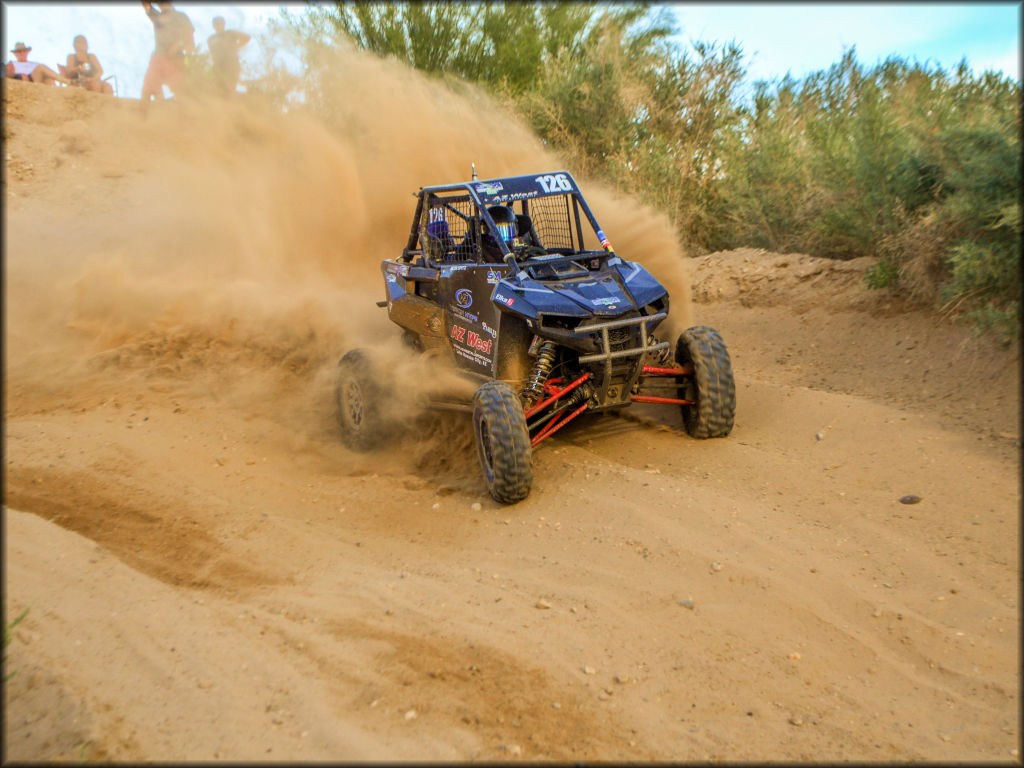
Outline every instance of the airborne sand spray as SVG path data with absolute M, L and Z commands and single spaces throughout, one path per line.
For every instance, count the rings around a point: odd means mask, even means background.
M 474 162 L 481 178 L 570 169 L 510 114 L 473 86 L 457 84 L 459 92 L 395 62 L 352 51 L 333 52 L 326 91 L 337 97 L 317 110 L 295 109 L 285 116 L 251 99 L 227 104 L 202 100 L 155 105 L 145 123 L 122 105 L 89 116 L 95 156 L 121 166 L 117 185 L 106 185 L 94 209 L 20 216 L 8 241 L 9 374 L 26 385 L 47 388 L 84 386 L 86 380 L 115 389 L 133 378 L 162 377 L 197 396 L 214 395 L 219 403 L 280 414 L 311 434 L 322 434 L 331 426 L 330 394 L 337 358 L 353 346 L 375 346 L 412 381 L 420 374 L 408 361 L 398 365 L 398 333 L 374 302 L 384 297 L 380 260 L 398 255 L 406 241 L 419 186 L 468 180 Z M 672 314 L 660 337 L 670 341 L 689 324 L 689 291 L 682 254 L 666 218 L 597 184 L 577 179 L 618 253 L 645 264 L 672 294 Z

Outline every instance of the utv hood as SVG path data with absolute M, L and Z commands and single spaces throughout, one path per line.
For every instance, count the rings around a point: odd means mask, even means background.
M 642 266 L 615 258 L 609 262 L 610 269 L 568 279 L 534 279 L 524 272 L 501 280 L 495 287 L 492 300 L 506 310 L 529 318 L 536 317 L 539 313 L 575 316 L 616 317 L 624 313 L 655 301 L 666 294 L 665 290 Z

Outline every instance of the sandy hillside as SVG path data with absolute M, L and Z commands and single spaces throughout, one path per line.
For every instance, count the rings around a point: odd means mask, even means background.
M 374 303 L 383 294 L 378 261 L 402 248 L 418 186 L 463 179 L 474 161 L 485 176 L 548 170 L 562 165 L 523 128 L 472 92 L 456 96 L 393 64 L 354 57 L 341 68 L 335 127 L 251 105 L 165 104 L 142 121 L 135 100 L 5 82 L 5 350 L 4 622 L 30 609 L 7 650 L 3 741 L 5 760 L 894 761 L 1020 761 L 1019 354 L 863 287 L 865 264 L 744 250 L 684 261 L 663 218 L 592 183 L 583 188 L 620 254 L 643 261 L 673 292 L 673 322 L 717 327 L 731 351 L 739 391 L 735 430 L 724 440 L 688 439 L 677 410 L 638 405 L 626 415 L 579 420 L 537 449 L 532 495 L 515 506 L 498 506 L 485 492 L 465 419 L 422 415 L 413 434 L 383 453 L 351 454 L 338 441 L 331 408 L 332 370 L 344 350 L 369 345 L 394 354 L 398 333 Z M 417 367 L 396 357 L 395 376 L 415 387 Z

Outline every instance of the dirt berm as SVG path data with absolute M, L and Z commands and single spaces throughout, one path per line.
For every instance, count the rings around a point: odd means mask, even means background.
M 255 104 L 163 104 L 142 120 L 136 101 L 14 82 L 4 86 L 5 186 L 4 621 L 28 611 L 5 651 L 4 760 L 885 761 L 1019 761 L 1019 354 L 864 287 L 865 264 L 743 250 L 683 260 L 665 219 L 582 178 L 583 188 L 619 253 L 644 263 L 672 289 L 674 322 L 715 326 L 731 352 L 738 388 L 736 429 L 725 439 L 690 440 L 674 409 L 640 405 L 625 415 L 578 420 L 536 450 L 534 490 L 525 502 L 504 508 L 487 497 L 465 419 L 430 417 L 388 451 L 359 455 L 342 448 L 331 411 L 332 370 L 341 354 L 354 346 L 390 347 L 399 334 L 374 303 L 383 293 L 378 261 L 402 248 L 418 186 L 463 179 L 474 161 L 484 177 L 555 170 L 563 163 L 479 94 L 456 95 L 391 63 L 352 56 L 334 131 L 297 111 L 283 117 Z

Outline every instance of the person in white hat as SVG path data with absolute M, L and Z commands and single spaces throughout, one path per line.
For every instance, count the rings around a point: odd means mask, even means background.
M 15 56 L 15 61 L 9 61 L 6 66 L 6 76 L 16 79 L 20 79 L 38 83 L 51 84 L 59 82 L 69 86 L 70 80 L 41 63 L 28 61 L 28 54 L 31 50 L 31 46 L 26 46 L 24 42 L 17 42 L 15 46 L 11 51 Z

